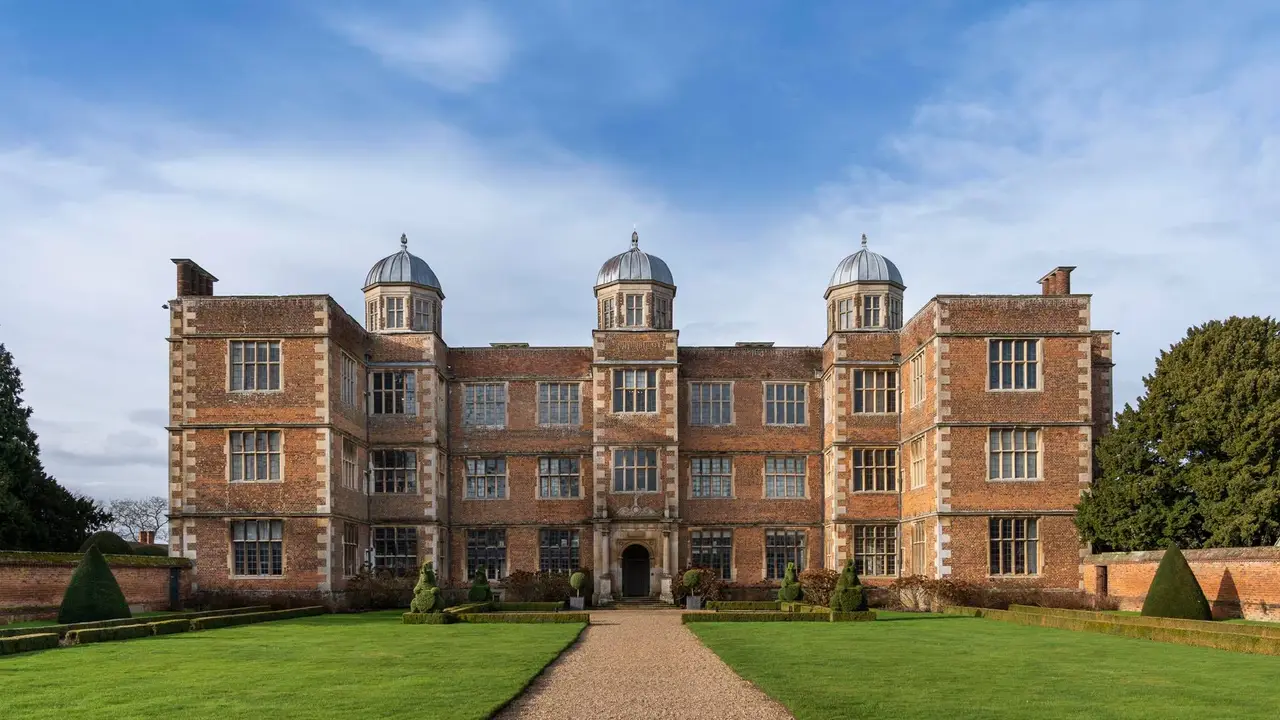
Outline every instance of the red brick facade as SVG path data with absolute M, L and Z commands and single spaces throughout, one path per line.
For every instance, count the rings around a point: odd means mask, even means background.
M 60 606 L 72 575 L 80 560 L 79 555 L 71 555 L 59 560 L 43 559 L 44 554 L 11 552 L 0 556 L 0 614 L 6 609 L 23 608 L 33 610 Z M 187 563 L 175 559 L 170 565 L 132 563 L 109 555 L 107 559 L 117 582 L 131 607 L 148 611 L 165 610 L 172 608 L 172 575 L 177 574 L 178 583 L 176 595 L 179 603 L 191 594 L 191 573 Z M 26 559 L 24 555 L 36 556 Z
M 443 297 L 438 286 L 416 282 L 371 282 L 366 289 L 366 329 L 327 296 L 214 297 L 213 278 L 188 259 L 178 262 L 178 298 L 171 302 L 171 552 L 194 560 L 197 588 L 340 592 L 357 567 L 433 560 L 445 579 L 458 581 L 483 557 L 494 575 L 567 563 L 592 569 L 598 597 L 669 593 L 670 576 L 693 560 L 694 547 L 716 547 L 728 580 L 741 585 L 775 584 L 772 571 L 793 558 L 805 566 L 837 568 L 854 556 L 871 583 L 910 573 L 1077 589 L 1083 585 L 1080 546 L 1070 519 L 1081 489 L 1089 481 L 1094 437 L 1110 423 L 1111 333 L 1091 328 L 1089 295 L 1070 295 L 1069 267 L 1052 271 L 1036 296 L 935 296 L 911 318 L 901 318 L 901 282 L 846 282 L 828 290 L 828 337 L 821 347 L 779 347 L 753 342 L 730 347 L 680 347 L 672 316 L 676 288 L 663 277 L 611 280 L 597 284 L 598 324 L 589 346 L 449 348 L 438 333 Z M 992 343 L 1016 343 L 1019 389 L 990 388 Z M 992 479 L 991 465 L 1006 462 L 992 440 L 1009 446 L 1009 479 Z M 250 362 L 241 342 L 270 354 L 264 368 Z M 576 542 L 576 555 L 544 549 L 544 540 Z M 233 448 L 243 436 L 266 443 L 261 454 Z M 412 377 L 413 394 L 383 388 Z M 993 573 L 992 532 L 1004 539 Z M 399 474 L 385 469 L 406 456 L 411 466 Z M 232 387 L 248 374 L 257 387 Z

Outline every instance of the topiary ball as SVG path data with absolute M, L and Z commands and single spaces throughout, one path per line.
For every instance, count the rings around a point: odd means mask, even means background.
M 586 577 L 584 573 L 580 572 L 574 572 L 570 577 L 569 582 L 571 587 L 576 591 L 580 593 L 586 581 Z
M 685 587 L 692 591 L 697 587 L 701 579 L 701 572 L 696 569 L 690 569 L 683 574 L 683 583 Z
M 104 530 L 94 533 L 83 542 L 78 552 L 85 553 L 91 548 L 96 545 L 102 554 L 126 555 L 133 554 L 133 550 L 129 543 L 112 531 Z

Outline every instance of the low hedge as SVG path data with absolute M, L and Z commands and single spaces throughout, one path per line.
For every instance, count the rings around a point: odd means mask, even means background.
M 813 612 L 796 612 L 723 611 L 719 612 L 688 612 L 682 614 L 681 620 L 684 624 L 700 622 L 830 622 L 830 615 Z
M 65 637 L 67 644 L 81 644 L 132 639 L 142 637 L 147 637 L 153 635 L 153 629 L 150 624 L 140 623 L 136 624 L 74 630 L 67 632 Z
M 552 623 L 589 623 L 590 615 L 586 612 L 558 612 L 550 613 L 521 612 L 517 613 L 472 613 L 460 614 L 456 617 L 460 622 L 471 623 L 527 623 L 531 624 Z
M 328 610 L 322 606 L 311 606 L 306 607 L 266 612 L 248 613 L 198 618 L 191 620 L 191 629 L 195 631 L 227 627 L 264 622 L 325 614 Z
M 446 608 L 443 612 L 455 615 L 471 613 L 480 613 L 492 611 L 494 603 L 490 601 L 482 602 L 468 603 Z
M 1076 610 L 1019 605 L 1010 605 L 1009 611 L 1107 622 L 1116 621 L 1155 627 L 1222 632 L 1238 632 L 1276 639 L 1280 639 L 1280 626 L 1274 627 L 1252 625 L 1230 624 L 1219 621 L 1209 621 L 1156 617 L 1122 615 L 1104 612 Z
M 41 626 L 37 628 L 41 633 L 57 633 L 60 637 L 74 630 L 100 628 L 138 624 L 147 622 L 148 618 L 121 618 L 110 620 L 94 621 L 81 623 Z M 254 612 L 261 612 L 269 610 L 269 606 L 254 606 L 247 607 L 217 610 L 184 612 L 161 616 L 165 621 L 183 619 L 193 619 L 203 617 Z M 0 628 L 0 637 L 19 635 L 31 632 L 32 628 L 14 628 L 6 629 Z
M 705 604 L 705 609 L 718 612 L 727 611 L 779 611 L 781 603 L 774 601 L 712 601 Z
M 947 606 L 942 609 L 943 614 L 970 617 L 983 617 L 983 610 L 979 608 L 960 606 Z
M 175 619 L 149 623 L 148 624 L 154 635 L 162 635 L 191 631 L 191 620 L 187 619 Z
M 0 638 L 0 655 L 6 655 L 59 647 L 59 636 L 55 633 L 36 633 L 31 634 L 12 636 Z
M 830 612 L 830 618 L 832 622 L 854 622 L 873 621 L 877 619 L 877 614 L 873 611 L 856 611 L 854 612 Z
M 565 602 L 500 602 L 496 603 L 492 603 L 491 610 L 495 612 L 555 612 L 563 609 L 565 606 Z
M 0 551 L 0 565 L 63 566 L 77 566 L 83 557 L 83 553 L 68 553 L 13 551 Z M 161 557 L 142 555 L 103 554 L 109 566 L 113 567 L 192 567 L 192 560 L 181 557 Z
M 1039 613 L 1031 613 L 1003 610 L 980 609 L 976 616 L 1023 625 L 1091 632 L 1134 638 L 1257 654 L 1280 655 L 1280 640 L 1246 632 L 1159 627 L 1131 622 L 1124 615 L 1110 621 L 1079 619 Z
M 438 613 L 417 613 L 407 612 L 402 615 L 403 623 L 412 625 L 423 624 L 451 624 L 457 621 L 457 615 L 442 612 Z
M 798 602 L 783 602 L 779 604 L 779 609 L 784 612 L 821 613 L 829 613 L 832 611 L 827 607 Z

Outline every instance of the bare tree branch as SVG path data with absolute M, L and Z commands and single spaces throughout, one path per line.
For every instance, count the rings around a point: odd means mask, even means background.
M 167 539 L 169 503 L 164 497 L 155 496 L 144 499 L 119 499 L 111 501 L 108 508 L 114 519 L 116 532 L 128 541 L 138 542 L 142 531 L 155 532 L 154 542 L 160 543 Z

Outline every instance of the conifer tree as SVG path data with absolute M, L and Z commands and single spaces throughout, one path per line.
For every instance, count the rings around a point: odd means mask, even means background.
M 1142 616 L 1175 618 L 1197 620 L 1212 620 L 1211 607 L 1185 557 L 1176 545 L 1171 544 L 1167 548 L 1150 586 L 1141 611 Z
M 63 599 L 58 616 L 58 623 L 75 623 L 132 617 L 127 602 L 103 555 L 96 546 L 91 546 L 73 573 Z

